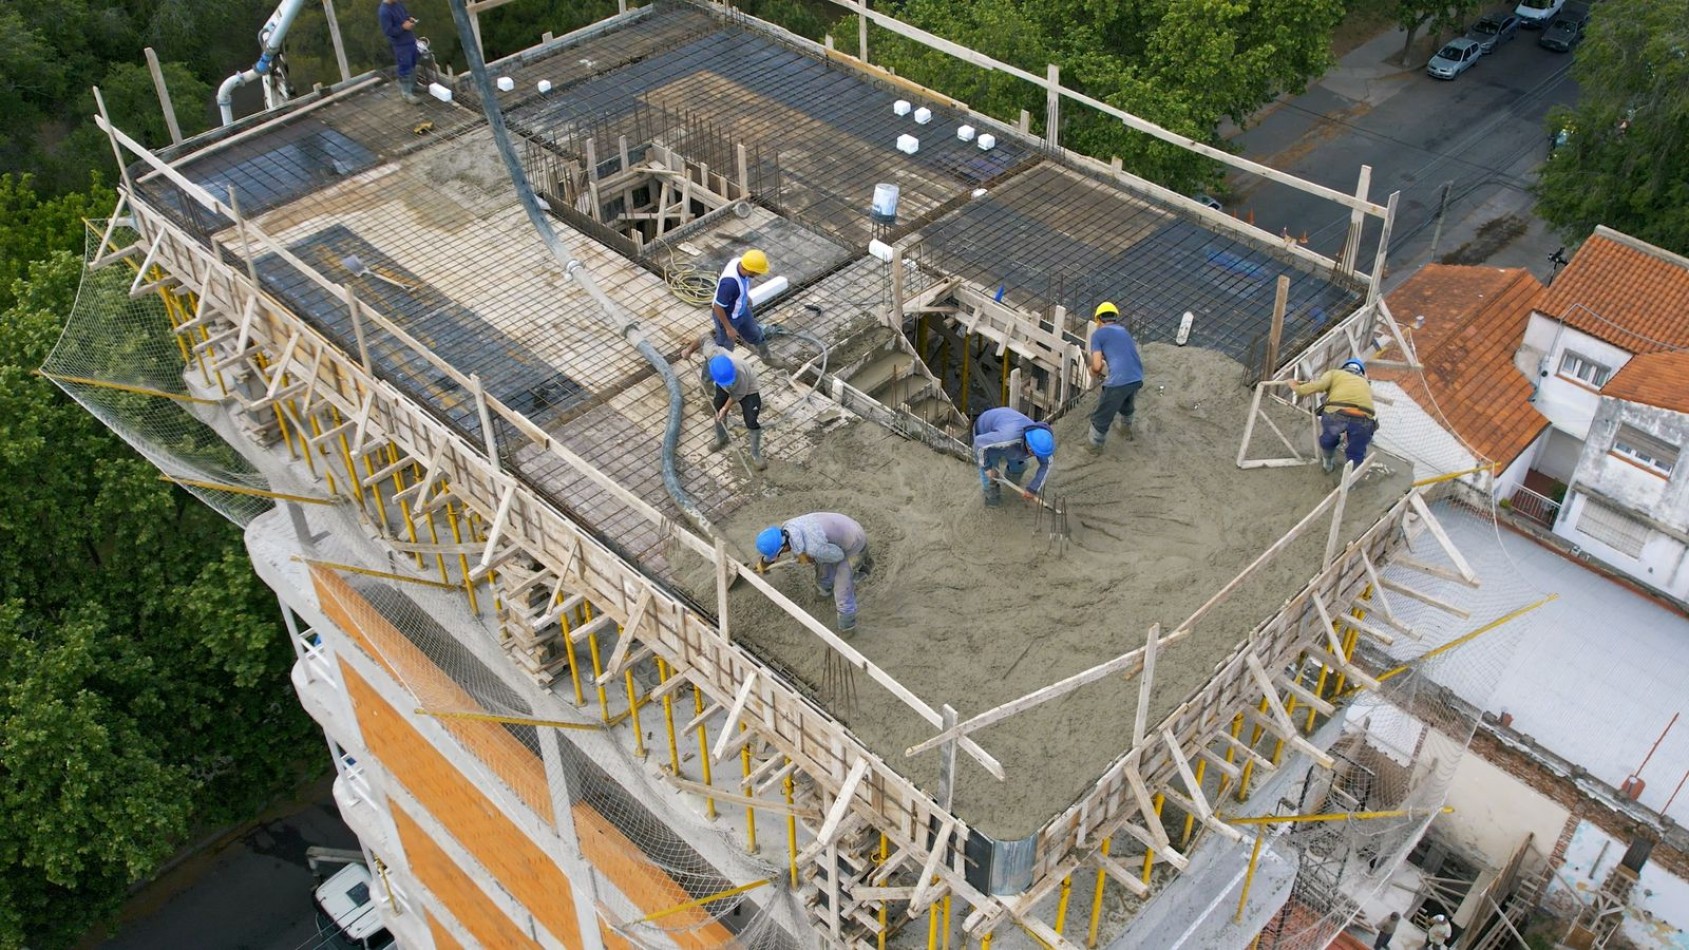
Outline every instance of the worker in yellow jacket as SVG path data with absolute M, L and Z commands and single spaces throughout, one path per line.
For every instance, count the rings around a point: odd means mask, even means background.
M 1337 369 L 1329 371 L 1309 382 L 1291 381 L 1297 395 L 1326 394 L 1320 411 L 1321 427 L 1318 441 L 1323 469 L 1328 473 L 1334 470 L 1337 444 L 1345 441 L 1345 455 L 1348 462 L 1358 467 L 1363 463 L 1373 435 L 1377 428 L 1376 412 L 1364 363 L 1360 359 L 1350 358 Z

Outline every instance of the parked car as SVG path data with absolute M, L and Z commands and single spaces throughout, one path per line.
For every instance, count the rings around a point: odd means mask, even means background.
M 1483 16 L 1475 22 L 1467 34 L 1467 38 L 1479 43 L 1483 54 L 1493 53 L 1501 44 L 1515 38 L 1521 21 L 1516 15 L 1505 13 L 1491 13 Z
M 1520 0 L 1514 12 L 1520 19 L 1522 27 L 1530 29 L 1540 29 L 1553 19 L 1563 8 L 1566 0 Z
M 1217 199 L 1205 192 L 1199 192 L 1191 195 L 1192 199 L 1198 203 L 1216 212 L 1222 212 L 1224 209 L 1223 204 Z
M 1560 14 L 1544 30 L 1538 42 L 1540 46 L 1555 52 L 1569 52 L 1580 42 L 1583 37 L 1588 14 L 1587 9 L 1574 9 L 1569 6 Z
M 1450 41 L 1427 64 L 1427 73 L 1434 78 L 1452 80 L 1475 64 L 1483 54 L 1481 44 L 1469 38 L 1461 38 Z

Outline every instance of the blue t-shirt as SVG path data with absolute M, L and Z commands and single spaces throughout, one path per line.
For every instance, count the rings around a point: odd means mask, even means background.
M 1107 367 L 1107 375 L 1103 383 L 1104 387 L 1114 387 L 1143 381 L 1143 370 L 1140 356 L 1134 340 L 1124 326 L 1117 323 L 1105 323 L 1094 332 L 1090 344 L 1092 353 L 1101 352 Z

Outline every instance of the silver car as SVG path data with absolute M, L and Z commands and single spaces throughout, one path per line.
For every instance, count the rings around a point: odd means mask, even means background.
M 1483 54 L 1482 46 L 1471 38 L 1460 38 L 1450 41 L 1427 64 L 1427 73 L 1434 78 L 1452 80 L 1475 64 Z
M 1521 22 L 1517 16 L 1507 13 L 1491 13 L 1483 16 L 1473 24 L 1466 36 L 1480 45 L 1484 55 L 1494 52 L 1501 44 L 1515 38 Z

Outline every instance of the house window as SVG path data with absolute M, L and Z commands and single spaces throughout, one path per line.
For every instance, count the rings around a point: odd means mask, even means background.
M 1587 498 L 1576 525 L 1578 531 L 1631 557 L 1639 557 L 1650 531 L 1646 524 L 1617 509 Z
M 1612 449 L 1614 453 L 1627 458 L 1648 469 L 1669 477 L 1674 468 L 1679 455 L 1679 448 L 1628 425 L 1621 425 Z
M 1559 371 L 1560 375 L 1579 380 L 1595 388 L 1601 388 L 1612 374 L 1612 369 L 1574 351 L 1567 349 L 1563 354 Z

